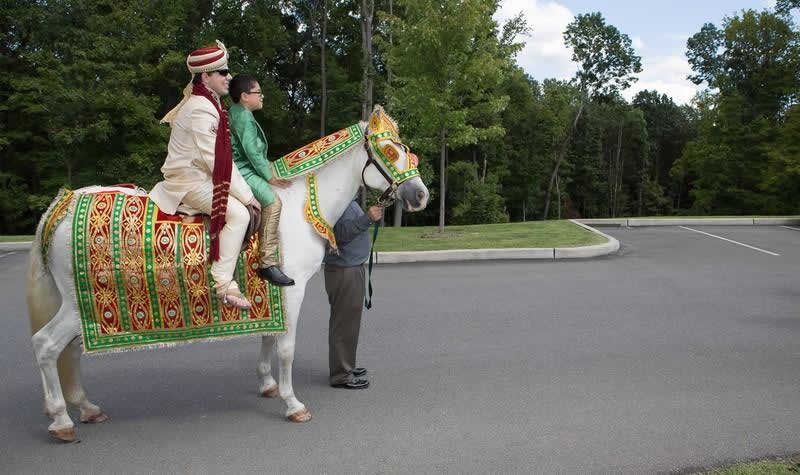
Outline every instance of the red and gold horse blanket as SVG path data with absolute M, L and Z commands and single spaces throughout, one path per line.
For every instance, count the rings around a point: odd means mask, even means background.
M 258 266 L 258 241 L 254 236 L 239 257 L 234 278 L 253 306 L 251 310 L 240 310 L 223 304 L 211 290 L 210 266 L 207 261 L 209 239 L 202 217 L 188 218 L 165 214 L 145 195 L 139 196 L 113 191 L 77 195 L 72 225 L 73 262 L 78 303 L 81 315 L 84 351 L 90 353 L 158 346 L 167 346 L 189 341 L 219 339 L 245 335 L 282 334 L 286 329 L 281 288 L 262 281 L 256 273 Z

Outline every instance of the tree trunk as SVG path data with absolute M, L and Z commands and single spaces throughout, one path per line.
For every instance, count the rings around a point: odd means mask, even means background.
M 327 93 L 326 57 L 327 27 L 327 18 L 328 14 L 327 5 L 327 0 L 322 0 L 321 25 L 320 45 L 321 55 L 321 101 L 320 124 L 320 137 L 324 137 L 326 133 Z
M 439 233 L 443 233 L 445 224 L 445 209 L 446 175 L 446 130 L 443 126 L 440 131 L 440 195 L 439 218 Z
M 527 199 L 524 199 L 522 203 L 522 221 L 525 222 L 526 220 L 526 205 Z
M 618 131 L 617 146 L 614 163 L 614 190 L 612 202 L 612 218 L 616 217 L 618 202 L 618 195 L 621 188 L 621 178 L 622 176 L 620 171 L 621 165 L 620 161 L 622 145 L 622 129 L 623 123 L 621 123 Z
M 72 182 L 72 174 L 73 168 L 72 163 L 68 158 L 65 162 L 67 170 L 67 182 L 66 184 L 69 189 L 73 189 Z
M 557 217 L 560 221 L 561 217 L 561 196 L 559 182 L 559 177 L 560 176 L 556 175 L 556 183 L 557 205 Z
M 569 143 L 576 129 L 584 107 L 584 101 L 581 100 L 574 120 L 571 128 L 568 132 L 558 152 L 553 171 L 551 175 L 545 199 L 545 206 L 542 219 L 546 220 L 548 218 L 550 199 L 554 182 L 560 166 L 566 154 Z
M 398 228 L 402 226 L 402 218 L 403 210 L 401 202 L 397 201 L 394 206 L 393 221 L 393 226 Z M 393 73 L 391 64 L 388 60 L 386 64 L 387 76 L 387 85 L 391 87 L 393 80 Z M 389 44 L 391 49 L 393 46 L 393 37 L 391 28 L 389 28 Z M 393 16 L 393 0 L 389 0 L 389 13 L 390 17 Z M 392 109 L 392 105 L 391 101 L 387 101 L 386 108 L 387 112 L 391 114 Z
M 372 109 L 372 97 L 373 87 L 371 75 L 372 53 L 372 39 L 374 8 L 375 5 L 374 0 L 361 0 L 361 19 L 363 63 L 362 74 L 362 120 L 368 120 Z
M 481 184 L 485 184 L 486 175 L 487 171 L 487 154 L 488 153 L 484 152 L 483 159 L 483 169 L 481 179 Z
M 394 205 L 393 218 L 393 226 L 398 228 L 402 226 L 402 211 L 403 213 L 402 205 L 400 201 L 396 201 Z

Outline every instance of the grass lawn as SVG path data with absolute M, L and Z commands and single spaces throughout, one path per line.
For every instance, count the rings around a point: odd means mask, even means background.
M 535 221 L 518 223 L 458 226 L 446 226 L 443 234 L 438 234 L 438 227 L 406 227 L 402 228 L 384 227 L 379 232 L 376 247 L 377 251 L 410 251 L 497 248 L 536 248 L 573 247 L 605 243 L 606 239 L 566 220 L 558 221 Z
M 404 251 L 490 248 L 571 247 L 605 243 L 606 239 L 565 220 L 557 221 L 553 220 L 489 225 L 447 226 L 444 234 L 438 234 L 438 227 L 407 227 L 401 228 L 383 227 L 379 232 L 376 249 L 380 251 Z M 33 235 L 0 236 L 0 242 L 32 241 Z
M 795 475 L 800 473 L 800 458 L 793 457 L 789 460 L 780 460 L 762 461 L 735 465 L 730 467 L 717 469 L 705 472 L 699 472 L 705 475 Z
M 29 242 L 33 240 L 34 235 L 10 235 L 6 236 L 0 236 L 0 242 Z

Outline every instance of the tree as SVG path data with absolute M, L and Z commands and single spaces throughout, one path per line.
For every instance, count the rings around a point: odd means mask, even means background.
M 800 90 L 800 38 L 790 17 L 777 15 L 768 11 L 745 10 L 739 15 L 724 18 L 722 30 L 710 23 L 705 24 L 700 31 L 687 40 L 687 57 L 695 74 L 688 76 L 696 85 L 704 83 L 723 94 L 738 94 L 754 107 L 749 118 L 761 115 L 775 121 L 786 109 L 787 105 L 797 101 L 797 95 Z
M 800 8 L 800 0 L 777 0 L 775 6 L 776 12 L 783 14 L 788 14 L 790 10 L 796 8 Z
M 708 23 L 687 42 L 687 56 L 695 74 L 689 77 L 697 84 L 706 83 L 712 89 L 698 100 L 700 114 L 697 138 L 688 144 L 680 160 L 674 167 L 675 175 L 689 177 L 694 211 L 708 213 L 771 213 L 784 208 L 778 197 L 788 197 L 781 188 L 790 184 L 775 177 L 776 170 L 791 170 L 791 166 L 786 167 L 786 143 L 795 131 L 788 123 L 788 112 L 797 101 L 800 87 L 800 38 L 791 17 L 767 11 L 745 10 L 741 14 L 724 18 L 722 30 Z
M 400 0 L 396 6 L 403 11 L 392 19 L 395 46 L 388 51 L 387 62 L 391 66 L 395 80 L 389 93 L 396 115 L 412 125 L 416 136 L 412 143 L 425 151 L 439 150 L 439 231 L 443 231 L 445 219 L 446 175 L 446 156 L 448 147 L 456 148 L 501 135 L 505 132 L 500 125 L 493 124 L 483 127 L 469 123 L 470 118 L 482 114 L 497 114 L 505 108 L 508 98 L 493 93 L 502 79 L 510 58 L 501 54 L 501 46 L 497 36 L 497 28 L 492 16 L 497 8 L 497 2 L 488 0 Z
M 571 128 L 565 135 L 554 163 L 545 199 L 544 219 L 548 219 L 550 198 L 561 165 L 567 152 L 570 139 L 573 135 L 585 107 L 585 97 L 593 98 L 600 97 L 613 97 L 637 80 L 634 74 L 641 72 L 641 59 L 634 52 L 630 38 L 612 25 L 607 25 L 601 13 L 596 12 L 589 14 L 579 14 L 567 27 L 563 35 L 565 43 L 572 51 L 572 60 L 578 64 L 579 68 L 573 80 L 581 94 L 576 100 L 574 118 L 571 122 Z
M 477 163 L 465 161 L 452 163 L 449 167 L 448 174 L 450 184 L 450 192 L 453 197 L 453 202 L 457 203 L 454 208 L 452 218 L 454 224 L 476 224 L 509 222 L 508 216 L 504 208 L 504 200 L 500 193 L 501 187 L 495 175 L 490 173 L 487 178 L 482 180 L 479 176 Z

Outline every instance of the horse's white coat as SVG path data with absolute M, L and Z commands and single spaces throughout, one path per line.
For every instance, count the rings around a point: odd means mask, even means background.
M 55 230 L 45 266 L 40 251 L 42 225 L 41 221 L 32 247 L 28 283 L 28 301 L 33 333 L 32 342 L 43 381 L 45 412 L 54 420 L 48 429 L 52 432 L 72 429 L 73 423 L 66 411 L 67 403 L 80 408 L 82 421 L 103 417 L 102 410 L 88 400 L 79 380 L 80 340 L 80 318 L 76 303 L 71 254 L 71 211 Z M 294 394 L 291 377 L 299 312 L 308 281 L 320 268 L 327 244 L 305 221 L 303 213 L 306 196 L 305 180 L 299 177 L 287 189 L 276 189 L 283 203 L 279 232 L 284 273 L 295 279 L 296 285 L 285 288 L 285 305 L 288 330 L 285 335 L 264 337 L 257 369 L 260 380 L 260 394 L 273 395 L 277 386 L 287 406 L 286 415 L 305 422 L 311 415 Z M 362 171 L 368 159 L 363 142 L 359 142 L 338 159 L 316 173 L 320 206 L 324 217 L 333 226 L 355 195 L 362 182 Z M 396 193 L 410 212 L 424 209 L 428 199 L 428 191 L 418 176 L 400 185 Z M 365 184 L 372 189 L 385 190 L 389 184 L 372 165 L 363 172 Z M 279 360 L 279 384 L 274 380 L 270 363 L 271 355 L 276 343 Z M 122 188 L 92 186 L 75 191 L 80 194 L 117 188 L 133 195 L 139 192 Z M 396 165 L 403 170 L 408 159 L 402 147 L 395 146 L 400 156 Z

